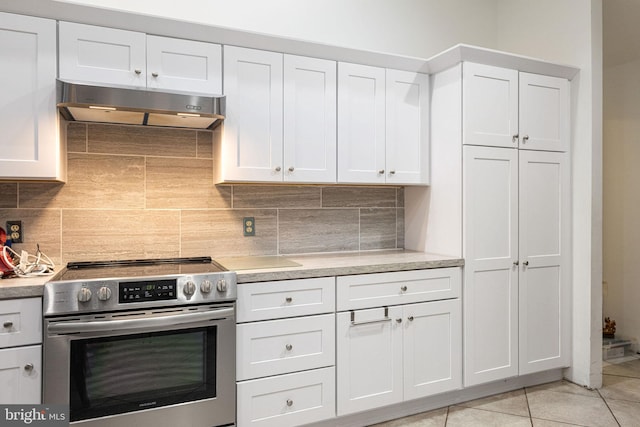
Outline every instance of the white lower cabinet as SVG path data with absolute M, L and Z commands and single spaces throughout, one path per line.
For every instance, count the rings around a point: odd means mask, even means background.
M 288 426 L 296 426 L 331 418 L 335 416 L 335 371 L 334 367 L 318 369 L 248 381 L 238 383 L 237 421 L 239 426 L 281 427 Z
M 37 404 L 41 403 L 41 394 L 42 374 L 41 359 L 42 349 L 41 345 L 36 345 L 32 346 L 19 347 L 0 350 L 0 403 L 5 404 Z

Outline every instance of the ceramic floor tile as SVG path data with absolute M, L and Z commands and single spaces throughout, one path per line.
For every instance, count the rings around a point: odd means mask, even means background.
M 636 360 L 632 361 L 618 364 L 610 364 L 606 366 L 603 365 L 603 374 L 629 377 L 640 378 L 640 362 Z
M 559 422 L 546 420 L 533 418 L 532 421 L 533 427 L 560 427 L 581 426 L 578 424 L 565 423 Z
M 636 378 L 625 377 L 609 375 L 603 375 L 603 385 L 599 392 L 605 400 L 611 399 L 632 401 L 636 402 L 640 402 L 640 379 Z
M 637 427 L 640 423 L 640 403 L 627 401 L 615 400 L 607 400 L 607 403 L 621 427 Z
M 594 390 L 594 394 L 590 395 L 579 394 L 573 393 L 574 388 L 569 388 L 570 392 L 560 391 L 554 391 L 553 387 L 548 389 L 535 388 L 531 391 L 527 390 L 527 397 L 532 418 L 554 421 L 585 426 L 601 427 L 616 426 L 618 425 L 602 398 Z M 555 389 L 562 390 L 566 388 L 566 385 L 558 385 Z
M 508 414 L 529 417 L 529 411 L 525 394 L 523 389 L 488 397 L 467 402 L 460 404 L 459 406 L 470 408 L 480 409 Z
M 422 413 L 416 415 L 398 419 L 383 423 L 377 424 L 370 427 L 444 427 L 447 419 L 447 408 L 444 408 L 436 410 Z
M 542 391 L 550 391 L 574 394 L 593 397 L 599 397 L 598 393 L 594 390 L 590 390 L 582 386 L 572 383 L 568 381 L 563 380 L 532 387 L 525 388 L 528 394 L 533 392 Z
M 513 415 L 478 409 L 461 407 L 451 407 L 448 414 L 446 427 L 466 427 L 471 426 L 494 427 L 523 427 L 532 425 L 529 417 L 524 417 Z

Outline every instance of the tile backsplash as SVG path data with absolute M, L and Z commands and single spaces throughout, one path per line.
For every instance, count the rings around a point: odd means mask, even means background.
M 246 255 L 270 255 L 402 248 L 404 244 L 404 193 L 402 188 L 394 187 L 263 185 L 213 185 L 213 132 L 205 131 L 97 124 L 69 123 L 67 135 L 68 167 L 67 183 L 0 182 L 0 226 L 8 220 L 22 220 L 25 242 L 14 246 L 34 253 L 36 244 L 58 264 L 82 260 L 149 258 L 208 255 L 214 257 Z M 255 217 L 255 237 L 243 237 L 242 217 Z

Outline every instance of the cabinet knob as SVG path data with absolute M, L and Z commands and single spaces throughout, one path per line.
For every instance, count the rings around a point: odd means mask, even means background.
M 525 135 L 524 137 L 523 135 L 522 142 L 525 143 L 529 140 L 529 136 L 528 135 Z
M 518 266 L 519 264 L 519 260 L 518 262 L 517 260 L 513 262 L 514 267 L 515 266 Z
M 401 289 L 402 292 L 406 292 L 408 288 L 407 288 L 406 284 L 405 286 L 402 286 Z
M 291 344 L 287 344 L 285 347 L 287 351 L 291 351 L 293 347 L 292 346 Z
M 402 323 L 402 318 L 397 318 L 396 321 L 398 324 Z
M 152 72 L 152 76 L 154 77 L 158 77 L 159 74 L 156 72 Z
M 7 321 L 3 323 L 3 327 L 7 329 L 11 329 L 9 328 L 13 327 L 13 322 L 11 321 Z
M 139 75 L 143 72 L 139 69 L 136 69 L 134 70 L 135 74 Z
M 286 404 L 289 408 L 290 407 L 293 405 L 293 401 L 291 399 L 287 399 Z
M 31 363 L 27 363 L 24 367 L 24 370 L 28 372 L 29 372 L 33 371 L 34 367 L 35 366 Z
M 512 142 L 515 143 L 518 141 L 519 135 L 520 134 L 516 134 L 512 136 Z
M 294 167 L 292 166 L 288 168 L 289 173 L 290 172 L 293 172 L 294 171 Z
M 291 303 L 292 301 L 292 297 L 286 297 L 285 300 L 287 303 Z
M 414 320 L 414 316 L 409 316 L 408 319 L 409 321 L 413 321 Z
M 276 166 L 278 167 L 275 167 L 275 171 L 278 172 L 280 172 L 282 170 L 280 166 Z
M 382 169 L 378 171 L 379 176 L 380 175 L 383 175 L 385 171 L 386 170 Z
M 529 265 L 529 261 L 524 261 L 523 264 L 524 266 L 528 266 Z

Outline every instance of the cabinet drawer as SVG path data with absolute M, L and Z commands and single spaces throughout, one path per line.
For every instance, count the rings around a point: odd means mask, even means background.
M 393 305 L 460 297 L 461 281 L 461 270 L 458 266 L 452 268 L 443 268 L 360 275 L 338 277 L 336 289 L 337 310 L 341 311 L 353 309 L 378 307 L 385 305 Z
M 41 390 L 42 376 L 41 359 L 42 349 L 41 345 L 6 349 L 0 350 L 0 402 L 3 404 L 37 404 L 41 403 Z
M 237 406 L 238 426 L 282 427 L 302 425 L 335 417 L 335 371 L 333 367 L 319 369 L 238 383 L 237 389 L 238 399 Z
M 249 323 L 237 325 L 237 369 L 236 374 L 238 380 L 242 380 L 323 367 L 333 365 L 335 360 L 335 314 Z
M 243 322 L 326 313 L 335 311 L 335 278 L 331 277 L 320 278 L 243 284 L 238 286 L 237 319 L 239 323 Z
M 42 342 L 42 307 L 41 298 L 26 298 L 24 299 L 13 299 L 0 301 L 0 348 L 32 344 L 38 344 Z

